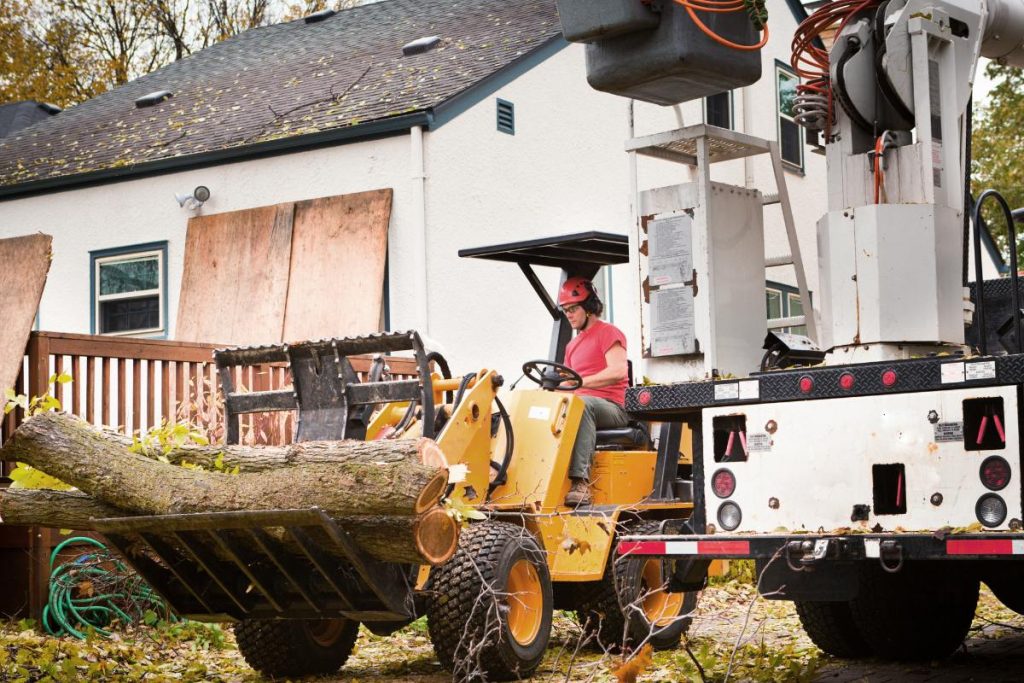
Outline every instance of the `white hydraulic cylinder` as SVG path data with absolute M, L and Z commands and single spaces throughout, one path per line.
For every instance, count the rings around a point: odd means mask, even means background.
M 981 48 L 981 55 L 994 60 L 1000 64 L 1024 68 L 1024 0 L 987 0 L 987 14 Z

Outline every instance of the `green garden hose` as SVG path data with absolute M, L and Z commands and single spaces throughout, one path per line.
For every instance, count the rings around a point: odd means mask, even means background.
M 49 598 L 42 615 L 43 625 L 47 632 L 56 636 L 68 635 L 85 640 L 88 629 L 108 637 L 111 632 L 108 628 L 116 624 L 127 625 L 144 620 L 148 611 L 162 619 L 170 619 L 170 611 L 161 597 L 132 570 L 101 542 L 87 537 L 73 537 L 62 542 L 51 552 L 50 563 Z M 95 547 L 57 565 L 58 553 L 71 544 L 89 544 Z

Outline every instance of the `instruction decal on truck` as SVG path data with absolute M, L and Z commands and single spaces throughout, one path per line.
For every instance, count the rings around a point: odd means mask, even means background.
M 963 441 L 963 422 L 939 422 L 934 425 L 934 442 L 959 442 Z

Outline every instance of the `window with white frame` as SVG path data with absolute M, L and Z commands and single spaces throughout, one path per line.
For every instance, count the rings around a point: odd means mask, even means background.
M 595 287 L 598 297 L 604 305 L 604 311 L 602 317 L 606 322 L 614 323 L 614 311 L 612 301 L 612 272 L 610 266 L 603 266 L 595 275 L 592 281 Z
M 792 286 L 768 281 L 766 285 L 766 310 L 768 321 L 804 315 L 804 308 L 798 290 Z M 803 335 L 807 334 L 807 325 L 801 325 L 783 328 L 779 331 Z
M 803 139 L 802 130 L 795 120 L 795 100 L 799 78 L 791 68 L 780 62 L 776 62 L 776 87 L 778 122 L 777 130 L 781 159 L 791 166 L 803 170 Z
M 732 91 L 728 91 L 709 96 L 704 99 L 704 123 L 727 129 L 733 129 L 733 95 Z
M 166 262 L 167 244 L 158 243 L 91 252 L 92 270 L 91 275 L 93 334 L 158 336 L 166 333 Z

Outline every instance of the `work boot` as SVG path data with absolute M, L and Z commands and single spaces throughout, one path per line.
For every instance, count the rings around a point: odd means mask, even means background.
M 589 485 L 587 481 L 583 479 L 574 479 L 571 479 L 571 485 L 565 499 L 565 505 L 573 507 L 590 504 L 591 500 Z

